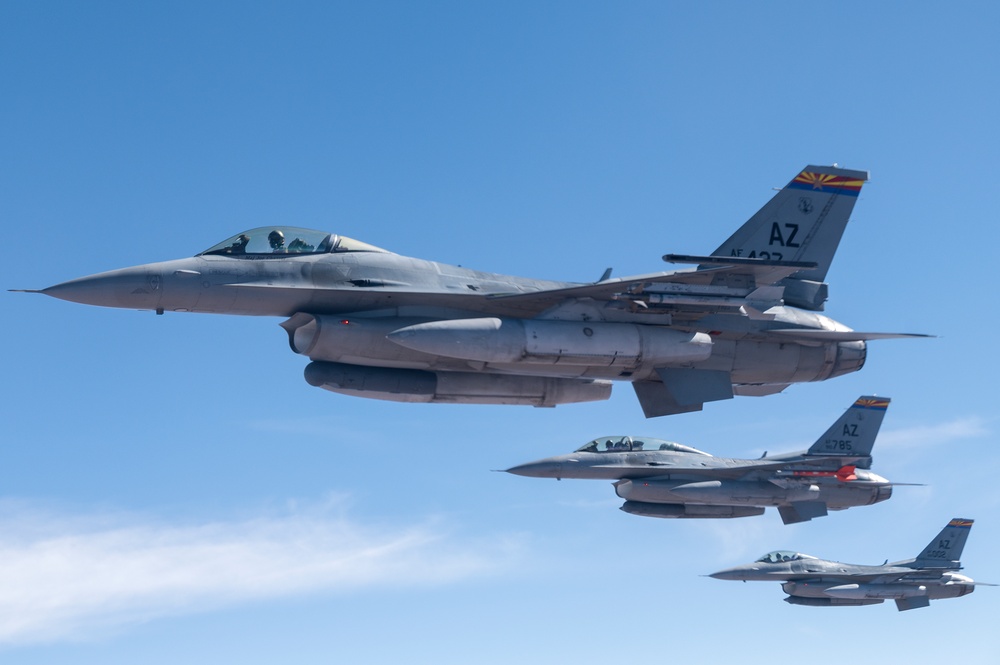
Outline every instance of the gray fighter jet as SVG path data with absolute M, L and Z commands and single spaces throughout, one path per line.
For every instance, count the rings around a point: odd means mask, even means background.
M 626 500 L 620 509 L 634 515 L 665 518 L 732 518 L 762 515 L 767 507 L 776 507 L 785 525 L 827 515 L 827 511 L 877 503 L 891 498 L 892 483 L 869 470 L 872 461 L 871 452 L 890 399 L 863 395 L 806 451 L 751 459 L 721 458 L 677 443 L 644 437 L 616 436 L 597 438 L 570 455 L 552 457 L 510 468 L 505 471 L 521 476 L 549 478 L 613 479 L 617 495 Z
M 788 595 L 784 600 L 790 604 L 813 606 L 848 606 L 878 604 L 893 598 L 899 611 L 928 606 L 930 600 L 960 597 L 973 592 L 977 582 L 955 571 L 961 570 L 960 557 L 973 523 L 971 519 L 954 518 L 950 521 L 916 558 L 880 565 L 855 565 L 830 561 L 791 551 L 776 551 L 768 553 L 752 564 L 730 568 L 711 574 L 713 578 L 725 580 L 743 580 L 783 581 L 782 588 Z
M 92 305 L 144 310 L 289 317 L 283 322 L 292 350 L 311 359 L 304 376 L 311 385 L 348 395 L 407 402 L 553 405 L 608 399 L 614 379 L 631 382 L 647 417 L 701 410 L 704 402 L 780 392 L 792 383 L 823 380 L 859 370 L 866 360 L 866 340 L 907 335 L 857 332 L 819 313 L 828 295 L 825 277 L 868 172 L 809 165 L 710 256 L 665 255 L 667 262 L 696 264 L 697 268 L 612 279 L 608 270 L 600 281 L 585 284 L 545 281 L 488 273 L 402 256 L 340 235 L 293 227 L 257 228 L 231 237 L 194 257 L 110 271 L 58 284 L 39 291 L 52 297 Z

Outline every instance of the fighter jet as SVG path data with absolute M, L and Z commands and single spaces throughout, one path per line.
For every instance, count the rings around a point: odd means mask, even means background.
M 881 604 L 887 599 L 894 599 L 899 612 L 927 606 L 931 600 L 960 597 L 973 592 L 977 583 L 956 571 L 961 570 L 960 557 L 973 523 L 971 519 L 954 518 L 950 521 L 916 558 L 880 565 L 855 565 L 826 560 L 791 551 L 776 551 L 766 554 L 752 564 L 730 568 L 711 574 L 713 578 L 725 580 L 750 580 L 783 581 L 782 588 L 788 595 L 784 600 L 790 604 L 825 607 Z
M 583 284 L 537 280 L 483 272 L 404 256 L 334 233 L 289 227 L 256 228 L 231 237 L 193 257 L 110 271 L 61 283 L 35 292 L 84 304 L 165 312 L 196 312 L 283 317 L 292 350 L 312 360 L 304 371 L 307 382 L 335 393 L 404 402 L 550 405 L 608 399 L 612 380 L 631 382 L 647 417 L 701 410 L 704 402 L 780 392 L 792 383 L 823 380 L 859 370 L 865 364 L 867 340 L 909 335 L 857 332 L 821 314 L 828 290 L 824 279 L 868 172 L 832 167 L 808 166 L 710 256 L 664 255 L 667 262 L 696 264 L 694 268 L 612 279 L 608 270 L 598 282 Z
M 827 511 L 872 504 L 890 499 L 893 484 L 870 470 L 872 449 L 890 399 L 863 395 L 806 451 L 751 459 L 720 458 L 681 444 L 647 437 L 613 436 L 594 439 L 571 455 L 552 457 L 510 468 L 505 471 L 522 476 L 548 478 L 614 479 L 615 492 L 625 500 L 622 511 L 642 516 L 666 518 L 732 518 L 762 515 L 767 507 L 776 507 L 785 525 L 827 515 Z

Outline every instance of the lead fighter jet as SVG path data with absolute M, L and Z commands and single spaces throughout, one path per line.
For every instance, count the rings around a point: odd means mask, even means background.
M 825 560 L 792 551 L 772 551 L 751 564 L 730 568 L 711 574 L 713 578 L 725 580 L 743 580 L 783 581 L 782 588 L 788 595 L 784 600 L 790 604 L 814 606 L 849 606 L 879 604 L 888 599 L 894 599 L 898 610 L 902 611 L 928 606 L 931 600 L 960 597 L 974 592 L 976 583 L 972 579 L 956 571 L 961 570 L 960 557 L 973 523 L 971 519 L 953 518 L 916 558 L 882 565 L 857 565 Z
M 193 257 L 106 272 L 65 282 L 39 291 L 52 297 L 86 304 L 143 310 L 289 317 L 283 322 L 292 350 L 311 359 L 304 375 L 309 384 L 342 394 L 406 402 L 551 405 L 608 399 L 614 379 L 631 382 L 647 417 L 702 410 L 703 403 L 740 396 L 778 393 L 792 383 L 823 380 L 859 370 L 866 360 L 866 340 L 907 335 L 857 332 L 819 313 L 827 297 L 826 274 L 868 172 L 809 165 L 710 256 L 664 255 L 667 262 L 697 264 L 697 268 L 611 279 L 609 270 L 599 282 L 583 284 L 537 280 L 483 272 L 402 256 L 337 234 L 290 227 L 258 228 L 236 235 Z
M 892 495 L 892 483 L 871 471 L 871 451 L 890 399 L 863 395 L 806 451 L 751 459 L 720 458 L 677 443 L 644 437 L 614 436 L 595 439 L 572 454 L 552 457 L 510 468 L 507 472 L 521 476 L 551 478 L 613 479 L 617 495 L 626 500 L 620 509 L 635 515 L 665 518 L 732 518 L 762 515 L 767 507 L 776 507 L 785 525 L 826 515 L 829 509 L 838 510 L 885 501 Z

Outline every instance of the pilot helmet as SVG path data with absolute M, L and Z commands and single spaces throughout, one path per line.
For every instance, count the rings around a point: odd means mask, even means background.
M 284 236 L 281 231 L 276 229 L 270 232 L 268 236 L 268 241 L 272 248 L 276 248 L 282 246 L 284 243 Z

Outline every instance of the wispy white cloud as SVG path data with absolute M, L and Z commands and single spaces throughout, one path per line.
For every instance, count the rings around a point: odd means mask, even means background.
M 606 498 L 594 500 L 586 499 L 572 499 L 558 500 L 556 503 L 558 506 L 585 510 L 612 510 L 621 506 L 623 500 L 612 494 L 610 498 Z
M 970 416 L 955 419 L 947 422 L 929 425 L 921 425 L 900 429 L 888 430 L 881 432 L 875 445 L 879 448 L 898 446 L 923 446 L 939 444 L 949 444 L 961 439 L 975 438 L 987 435 L 990 431 L 987 425 L 988 420 L 977 416 Z
M 199 612 L 250 601 L 307 594 L 355 591 L 368 588 L 447 584 L 476 575 L 495 573 L 515 563 L 521 549 L 515 538 L 496 538 L 486 542 L 460 542 L 439 519 L 404 527 L 362 525 L 347 518 L 340 509 L 343 502 L 335 499 L 318 505 L 298 506 L 272 514 L 237 520 L 194 523 L 173 523 L 145 516 L 104 511 L 66 513 L 26 502 L 0 501 L 0 644 L 74 639 L 162 616 Z
M 695 528 L 703 534 L 705 539 L 715 542 L 713 546 L 702 550 L 705 564 L 730 566 L 739 564 L 770 550 L 788 546 L 790 535 L 787 526 L 783 525 L 773 509 L 768 509 L 764 516 L 737 519 L 707 520 L 693 520 Z

